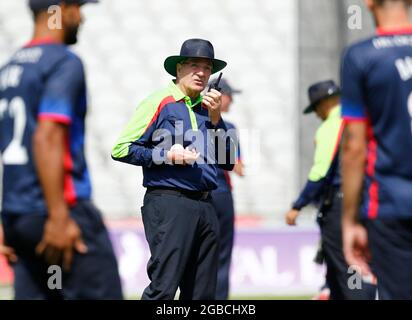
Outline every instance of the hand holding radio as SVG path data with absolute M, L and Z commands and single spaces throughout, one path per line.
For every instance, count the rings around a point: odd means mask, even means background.
M 203 96 L 203 99 L 202 104 L 208 108 L 209 114 L 209 118 L 213 125 L 217 125 L 221 118 L 221 97 L 222 95 L 220 91 L 221 89 L 219 86 L 220 81 L 222 77 L 222 73 L 221 72 L 217 80 L 214 84 L 210 85 L 208 92 Z

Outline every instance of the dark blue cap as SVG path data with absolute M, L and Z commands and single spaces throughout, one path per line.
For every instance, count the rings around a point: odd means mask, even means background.
M 29 0 L 29 6 L 32 11 L 37 11 L 44 10 L 48 8 L 53 5 L 58 5 L 62 3 L 71 4 L 76 4 L 83 5 L 87 3 L 96 3 L 99 1 L 97 0 Z
M 310 86 L 308 90 L 308 94 L 310 105 L 306 107 L 303 113 L 307 114 L 315 111 L 317 105 L 323 100 L 330 97 L 334 96 L 339 95 L 341 91 L 338 85 L 332 80 L 328 80 L 324 81 L 318 82 Z
M 235 94 L 241 93 L 243 91 L 236 89 L 234 89 L 228 82 L 225 78 L 223 78 L 220 80 L 219 87 L 221 88 L 220 92 L 227 95 L 232 96 Z M 211 85 L 215 83 L 216 81 L 216 79 L 209 81 L 209 85 Z

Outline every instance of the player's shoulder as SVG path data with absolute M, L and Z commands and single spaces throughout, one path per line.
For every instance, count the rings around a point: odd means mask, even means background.
M 66 47 L 65 50 L 65 59 L 72 61 L 74 62 L 72 63 L 76 63 L 80 65 L 84 65 L 83 64 L 82 60 L 79 55 L 70 49 L 71 48 Z
M 10 60 L 11 63 L 26 64 L 36 64 L 41 71 L 46 75 L 53 72 L 63 66 L 64 66 L 72 72 L 84 72 L 83 64 L 80 58 L 66 46 L 62 44 L 49 44 L 45 45 L 24 46 L 13 55 Z
M 71 83 L 78 83 L 83 82 L 85 78 L 84 73 L 84 68 L 83 63 L 79 56 L 64 45 L 47 45 L 41 47 L 44 51 L 44 55 L 39 63 L 39 67 L 43 75 L 44 79 L 55 79 L 56 76 L 64 82 Z
M 61 54 L 61 60 L 60 62 L 65 64 L 67 67 L 72 68 L 73 71 L 82 72 L 84 72 L 84 67 L 83 63 L 81 59 L 76 53 L 69 49 L 70 48 L 65 47 Z
M 373 50 L 375 49 L 374 42 L 377 37 L 378 36 L 374 36 L 367 38 L 353 43 L 346 47 L 343 52 L 343 59 L 358 59 L 356 60 L 363 59 L 366 55 L 367 57 L 367 53 L 369 50 Z
M 168 87 L 164 87 L 155 91 L 154 91 L 141 101 L 138 107 L 138 108 L 151 109 L 156 109 L 162 104 L 166 104 L 171 102 L 175 102 L 173 96 L 168 89 Z
M 54 67 L 58 67 L 64 65 L 73 70 L 71 71 L 83 71 L 83 63 L 80 57 L 68 47 L 62 44 L 55 44 L 51 45 L 48 45 L 37 47 L 44 51 L 42 60 L 49 65 L 54 65 Z

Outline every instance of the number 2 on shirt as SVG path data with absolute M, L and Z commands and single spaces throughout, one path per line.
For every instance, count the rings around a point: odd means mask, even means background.
M 24 165 L 28 163 L 28 153 L 26 148 L 23 144 L 23 138 L 27 120 L 25 107 L 25 103 L 21 97 L 15 97 L 9 102 L 5 99 L 0 100 L 0 120 L 7 111 L 9 115 L 14 121 L 13 132 L 13 136 L 11 141 L 5 149 L 2 155 L 2 160 L 4 165 Z

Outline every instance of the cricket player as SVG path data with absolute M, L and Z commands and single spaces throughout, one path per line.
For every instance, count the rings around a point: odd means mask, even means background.
M 91 202 L 91 186 L 84 151 L 85 119 L 87 108 L 85 76 L 82 61 L 67 47 L 77 42 L 77 32 L 82 20 L 80 6 L 92 0 L 30 0 L 29 5 L 33 14 L 35 26 L 32 40 L 13 55 L 8 63 L 0 69 L 0 147 L 3 170 L 2 207 L 1 213 L 5 235 L 6 253 L 11 258 L 15 257 L 13 265 L 15 278 L 14 285 L 16 299 L 122 299 L 122 294 L 116 259 L 101 215 Z M 57 7 L 61 15 L 61 27 L 52 28 L 49 22 L 53 11 L 47 10 L 53 5 Z M 50 270 L 60 270 L 60 286 L 49 286 Z
M 341 72 L 342 84 L 342 114 L 346 124 L 343 145 L 343 221 L 342 219 L 344 252 L 348 264 L 364 274 L 373 272 L 377 278 L 379 299 L 412 299 L 412 207 L 412 23 L 409 18 L 408 12 L 410 0 L 367 0 L 366 3 L 373 15 L 377 26 L 376 35 L 366 40 L 351 46 L 344 53 Z M 361 213 L 358 217 L 359 205 Z

